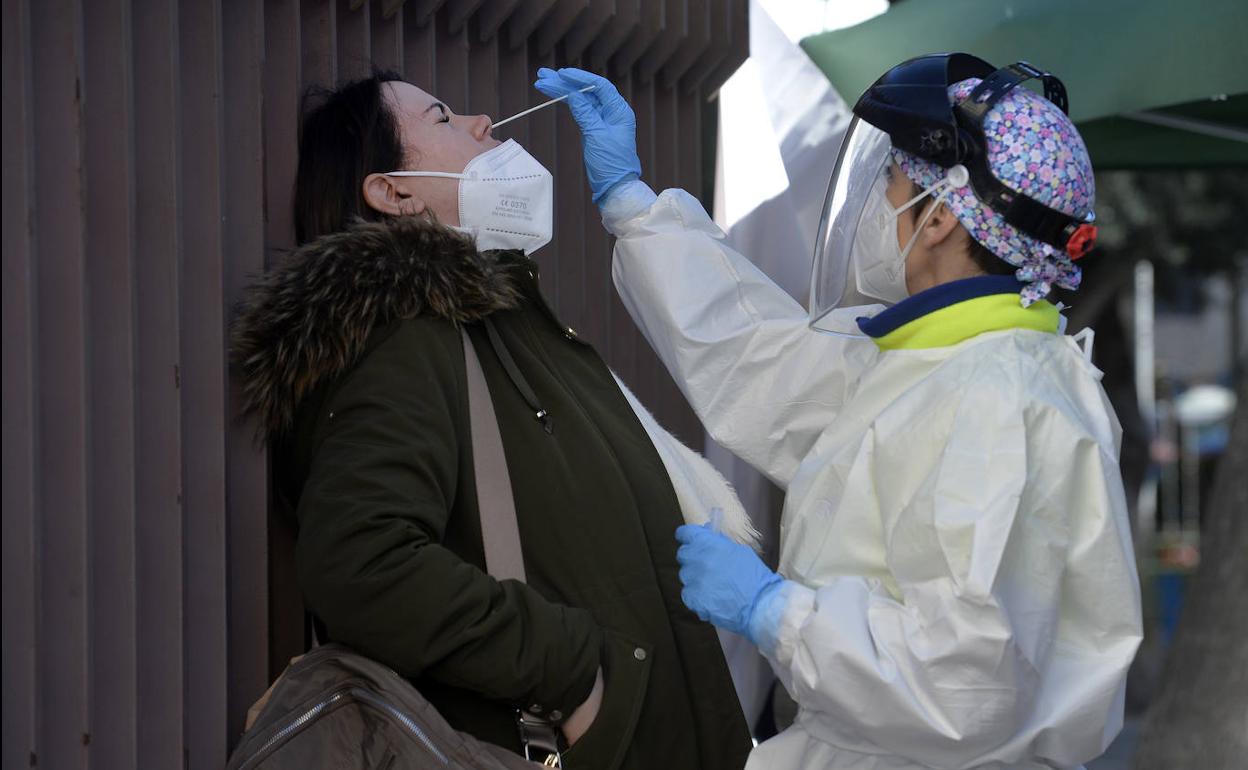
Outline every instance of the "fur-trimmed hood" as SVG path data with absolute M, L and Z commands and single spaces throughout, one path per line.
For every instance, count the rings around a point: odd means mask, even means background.
M 264 430 L 279 433 L 291 427 L 298 404 L 316 386 L 346 371 L 357 362 L 372 331 L 396 319 L 427 315 L 462 323 L 478 320 L 496 311 L 517 307 L 521 294 L 506 265 L 477 251 L 471 239 L 447 227 L 411 216 L 376 222 L 358 222 L 343 232 L 323 237 L 300 248 L 247 291 L 233 325 L 232 354 L 243 370 L 244 414 L 257 416 Z

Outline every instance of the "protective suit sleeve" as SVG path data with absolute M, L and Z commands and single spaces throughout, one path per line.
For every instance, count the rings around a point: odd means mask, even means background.
M 878 354 L 871 340 L 832 337 L 809 330 L 806 310 L 747 259 L 727 246 L 722 232 L 693 197 L 678 188 L 647 199 L 644 183 L 631 181 L 612 193 L 603 206 L 604 224 L 617 236 L 612 274 L 624 305 L 683 391 L 712 437 L 782 486 L 786 486 L 814 442 L 840 410 L 854 382 Z M 867 308 L 846 309 L 863 315 Z
M 1053 407 L 1028 408 L 990 386 L 971 389 L 950 414 L 934 406 L 930 419 L 908 426 L 874 425 L 858 461 L 868 463 L 885 526 L 888 568 L 896 583 L 892 591 L 880 581 L 856 576 L 835 577 L 816 589 L 787 581 L 779 598 L 768 607 L 759 644 L 796 700 L 835 744 L 907 757 L 926 766 L 960 768 L 988 761 L 1015 762 L 1029 740 L 1019 741 L 1038 702 L 1058 703 L 1045 709 L 1064 713 L 1062 730 L 1046 738 L 1053 746 L 1031 750 L 1072 767 L 1102 752 L 1121 716 L 1121 687 L 1138 639 L 1138 594 L 1115 460 L 1088 433 L 1066 423 Z M 918 440 L 945 441 L 938 463 L 912 474 L 897 471 L 902 444 Z M 1053 643 L 1061 622 L 1063 640 L 1058 650 Z

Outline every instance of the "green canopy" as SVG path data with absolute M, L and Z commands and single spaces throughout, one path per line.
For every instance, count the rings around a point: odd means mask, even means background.
M 801 46 L 846 100 L 851 102 L 891 66 L 913 56 L 942 51 L 968 51 L 1000 66 L 1023 59 L 1060 77 L 1068 89 L 1071 117 L 1077 122 L 1098 169 L 1248 164 L 1248 0 L 960 0 L 901 0 L 886 13 L 859 25 L 806 38 Z

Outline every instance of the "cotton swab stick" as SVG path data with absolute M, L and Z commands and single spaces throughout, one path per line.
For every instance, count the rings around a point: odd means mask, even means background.
M 491 130 L 512 121 L 566 99 L 571 94 L 567 94 L 550 100 L 546 102 L 530 108 L 491 125 Z M 583 93 L 592 90 L 596 87 L 592 85 L 580 89 L 576 92 Z

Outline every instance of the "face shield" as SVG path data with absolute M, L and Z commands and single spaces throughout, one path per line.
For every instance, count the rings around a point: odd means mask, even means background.
M 922 190 L 895 209 L 888 197 L 889 186 L 900 172 L 892 168 L 892 143 L 888 134 L 855 116 L 847 132 L 836 163 L 823 210 L 813 266 L 809 312 L 810 326 L 817 331 L 844 336 L 863 336 L 856 323 L 864 310 L 842 310 L 872 303 L 895 304 L 909 297 L 905 269 L 906 258 L 936 206 L 928 206 L 915 224 L 914 231 L 904 247 L 898 241 L 897 219 L 900 215 L 949 184 L 965 185 L 966 170 L 959 165 L 949 170 L 950 176 L 933 187 Z
M 878 205 L 868 205 L 877 200 L 887 184 L 886 171 L 890 158 L 891 141 L 888 134 L 855 116 L 848 129 L 836 162 L 822 212 L 813 265 L 809 310 L 811 327 L 828 333 L 861 336 L 854 319 L 833 310 L 883 300 L 894 302 L 898 299 L 874 296 L 870 280 L 862 281 L 862 266 L 854 264 L 855 243 L 880 229 L 869 219 L 879 215 Z M 889 266 L 892 272 L 901 266 Z

